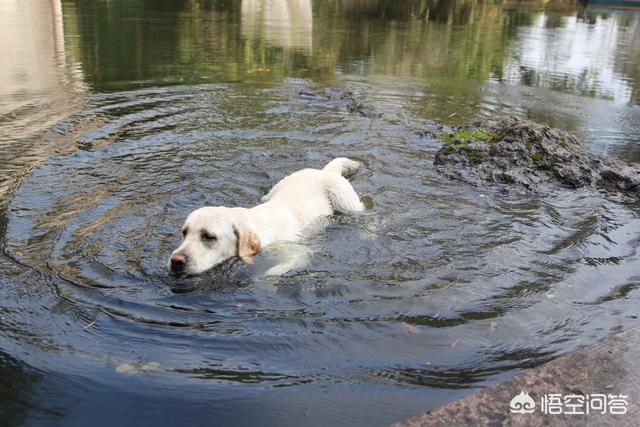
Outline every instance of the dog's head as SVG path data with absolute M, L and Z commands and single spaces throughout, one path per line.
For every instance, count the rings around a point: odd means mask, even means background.
M 234 256 L 238 256 L 246 262 L 250 262 L 253 255 L 260 251 L 260 240 L 256 233 L 249 227 L 240 208 L 204 207 L 192 212 L 187 218 L 182 228 L 183 241 L 177 249 L 172 253 L 168 263 L 168 269 L 173 273 L 191 275 L 201 273 Z

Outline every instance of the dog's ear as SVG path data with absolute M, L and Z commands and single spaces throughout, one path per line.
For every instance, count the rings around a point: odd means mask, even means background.
M 261 243 L 260 239 L 256 233 L 244 224 L 234 224 L 234 230 L 237 240 L 237 256 L 247 263 L 252 263 L 252 257 L 261 250 Z

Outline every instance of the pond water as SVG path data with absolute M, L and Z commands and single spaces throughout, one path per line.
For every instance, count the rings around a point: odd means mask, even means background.
M 440 177 L 431 164 L 441 143 L 422 135 L 434 122 L 458 123 L 505 114 L 527 117 L 578 133 L 593 152 L 640 162 L 640 15 L 633 11 L 594 9 L 574 2 L 374 1 L 57 1 L 15 1 L 0 3 L 0 242 L 0 417 L 9 424 L 58 425 L 384 425 L 425 411 L 638 323 L 640 205 L 615 203 L 591 191 L 554 190 L 542 196 L 505 197 L 496 189 L 472 187 Z M 279 178 L 303 167 L 321 167 L 335 156 L 349 156 L 364 163 L 352 184 L 372 207 L 361 216 L 337 216 L 298 245 L 309 252 L 309 264 L 279 277 L 260 277 L 242 264 L 182 285 L 165 273 L 166 258 L 179 241 L 179 226 L 190 211 L 202 205 L 253 206 Z M 326 90 L 349 91 L 371 114 L 351 113 L 345 100 L 309 95 Z

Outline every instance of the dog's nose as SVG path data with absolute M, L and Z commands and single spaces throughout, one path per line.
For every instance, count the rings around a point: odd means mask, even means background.
M 187 257 L 183 254 L 178 254 L 180 253 L 176 254 L 172 254 L 170 258 L 171 270 L 174 272 L 178 272 L 183 271 L 187 263 Z

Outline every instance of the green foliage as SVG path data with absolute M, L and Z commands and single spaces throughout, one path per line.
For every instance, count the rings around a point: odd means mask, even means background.
M 531 155 L 532 160 L 536 163 L 540 163 L 541 162 L 543 158 L 543 154 L 540 152 L 536 152 Z
M 438 137 L 446 142 L 461 141 L 472 141 L 493 142 L 497 141 L 501 137 L 495 132 L 489 132 L 484 129 L 478 128 L 472 130 L 464 129 L 460 129 L 452 133 L 444 133 Z

